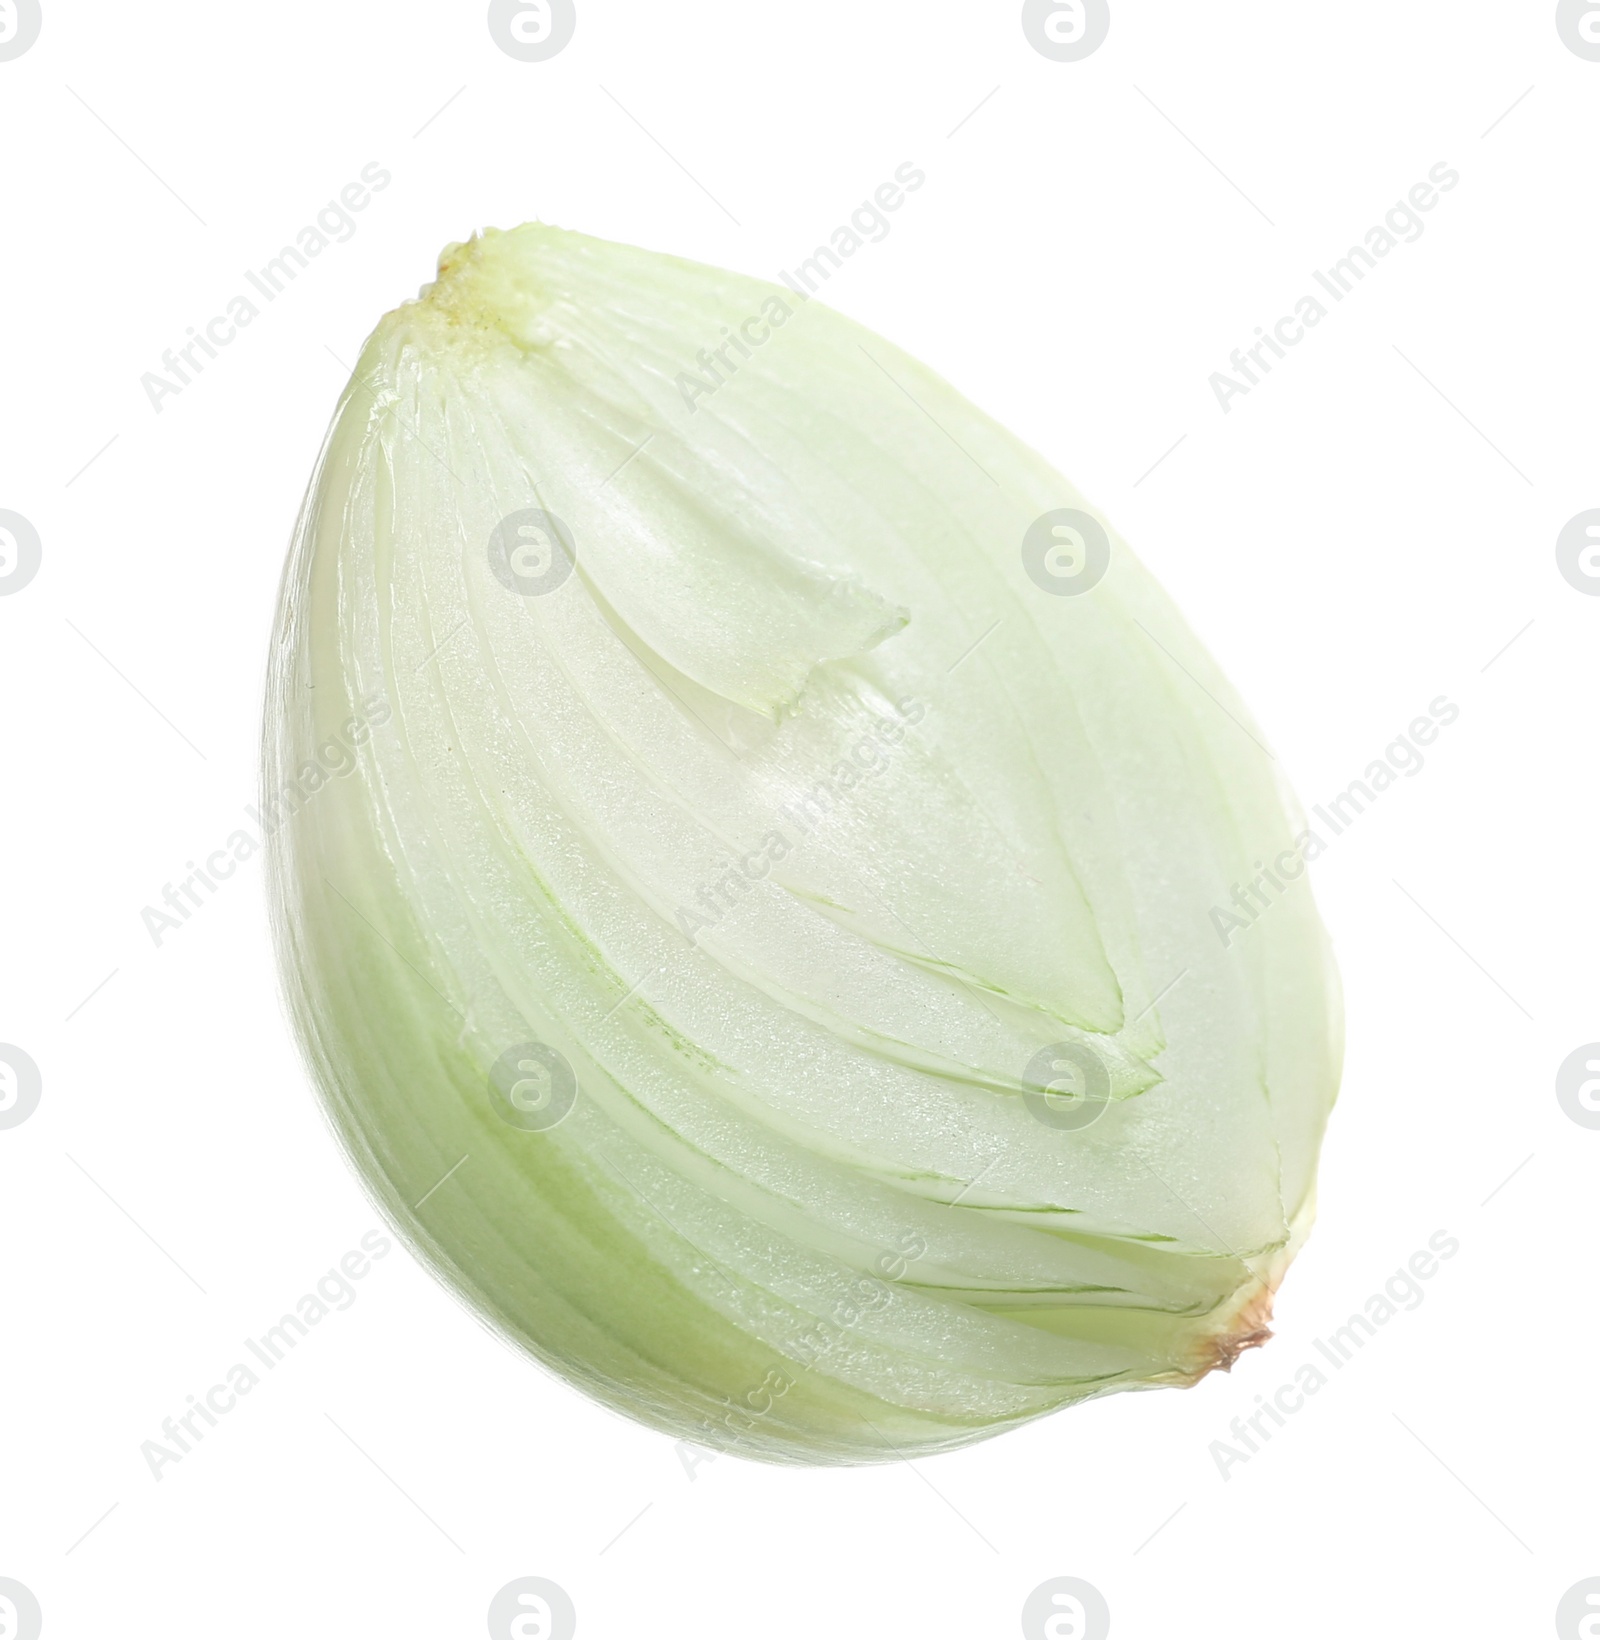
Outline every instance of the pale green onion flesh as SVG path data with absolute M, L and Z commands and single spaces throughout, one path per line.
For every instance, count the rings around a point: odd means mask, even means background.
M 415 1250 L 497 1330 L 604 1403 L 679 1437 L 781 1462 L 869 1462 L 959 1446 L 1094 1394 L 1194 1380 L 1262 1337 L 1271 1295 L 1310 1222 L 1317 1150 L 1339 1077 L 1338 985 L 1308 885 L 1289 881 L 1243 935 L 1223 941 L 1210 909 L 1294 846 L 1295 805 L 1244 706 L 1116 532 L 1047 464 L 914 359 L 818 303 L 751 279 L 536 224 L 449 248 L 436 283 L 378 324 L 341 402 L 297 530 L 272 649 L 266 751 L 275 922 L 293 1015 L 333 1120 L 364 1179 Z M 1036 519 L 1063 508 L 1105 528 L 1110 563 L 1096 585 L 1058 596 L 1038 566 Z

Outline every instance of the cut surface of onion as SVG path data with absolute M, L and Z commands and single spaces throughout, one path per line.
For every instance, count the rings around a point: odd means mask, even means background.
M 1298 853 L 1296 806 L 1245 707 L 1114 528 L 1050 466 L 914 359 L 816 301 L 745 277 L 535 224 L 448 248 L 434 283 L 377 325 L 338 408 L 292 545 L 271 656 L 264 760 L 274 920 L 293 1018 L 332 1120 L 364 1180 L 416 1252 L 497 1331 L 603 1403 L 681 1438 L 778 1462 L 866 1463 L 957 1447 L 1093 1395 L 1196 1379 L 1263 1337 L 1272 1294 L 1311 1220 L 1317 1150 L 1339 1078 L 1338 983 Z

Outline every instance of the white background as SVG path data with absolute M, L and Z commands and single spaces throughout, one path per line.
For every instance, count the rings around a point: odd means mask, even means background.
M 481 6 L 46 2 L 39 43 L 0 69 L 0 506 L 29 518 L 44 543 L 38 577 L 0 605 L 4 775 L 0 1035 L 39 1062 L 43 1102 L 0 1140 L 0 1571 L 38 1596 L 47 1636 L 475 1636 L 506 1581 L 538 1574 L 571 1593 L 582 1637 L 1015 1636 L 1027 1593 L 1058 1574 L 1088 1579 L 1107 1597 L 1116 1637 L 1546 1635 L 1563 1591 L 1600 1571 L 1595 1243 L 1600 1140 L 1557 1106 L 1555 1068 L 1600 1032 L 1595 949 L 1595 656 L 1600 607 L 1557 574 L 1556 534 L 1599 499 L 1600 68 L 1562 45 L 1551 4 L 1115 0 L 1109 41 L 1082 63 L 1051 63 L 1026 43 L 1016 5 L 581 1 L 575 39 L 548 63 L 517 63 L 494 45 Z M 779 1471 L 724 1457 L 690 1470 L 670 1441 L 604 1412 L 506 1350 L 398 1250 L 189 1456 L 154 1480 L 140 1450 L 377 1221 L 325 1128 L 280 1013 L 256 863 L 157 949 L 140 912 L 238 827 L 254 793 L 265 644 L 289 529 L 348 362 L 379 315 L 426 281 L 445 242 L 533 217 L 768 277 L 796 264 L 906 159 L 929 180 L 827 287 L 827 300 L 922 357 L 1055 462 L 1120 525 L 1239 685 L 1308 806 L 1340 791 L 1440 694 L 1461 718 L 1314 868 L 1348 989 L 1348 1072 L 1325 1150 L 1320 1223 L 1279 1297 L 1276 1340 L 1193 1390 L 1111 1398 L 955 1455 L 869 1471 Z M 1207 381 L 1442 160 L 1462 182 L 1271 377 L 1223 414 Z M 393 183 L 195 383 L 154 412 L 139 382 L 372 160 Z M 1441 1228 L 1462 1250 L 1269 1445 L 1223 1478 L 1209 1447 Z

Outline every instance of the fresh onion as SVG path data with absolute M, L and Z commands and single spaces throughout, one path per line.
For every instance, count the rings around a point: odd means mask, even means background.
M 776 1461 L 861 1463 L 959 1446 L 1095 1394 L 1195 1380 L 1264 1336 L 1271 1296 L 1310 1222 L 1317 1149 L 1339 1076 L 1338 984 L 1307 884 L 1283 881 L 1244 935 L 1220 941 L 1209 911 L 1295 849 L 1295 805 L 1244 706 L 1113 528 L 1046 463 L 911 357 L 796 291 L 539 224 L 449 247 L 434 284 L 379 322 L 339 406 L 293 542 L 271 660 L 266 749 L 275 920 L 292 1012 L 329 1111 L 361 1174 L 414 1250 L 501 1333 L 604 1403 L 679 1437 Z

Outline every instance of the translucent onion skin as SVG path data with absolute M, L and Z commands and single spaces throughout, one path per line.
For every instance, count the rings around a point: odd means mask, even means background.
M 913 358 L 793 290 L 536 224 L 448 248 L 435 283 L 380 322 L 339 405 L 293 541 L 270 662 L 265 761 L 274 921 L 293 1019 L 333 1121 L 359 1172 L 410 1246 L 496 1330 L 600 1401 L 673 1436 L 775 1462 L 868 1463 L 959 1447 L 1092 1395 L 1194 1380 L 1264 1336 L 1271 1295 L 1311 1220 L 1316 1154 L 1339 1079 L 1338 982 L 1307 884 L 1258 865 L 1293 858 L 1296 808 L 1247 711 L 1130 550 L 1062 477 Z

